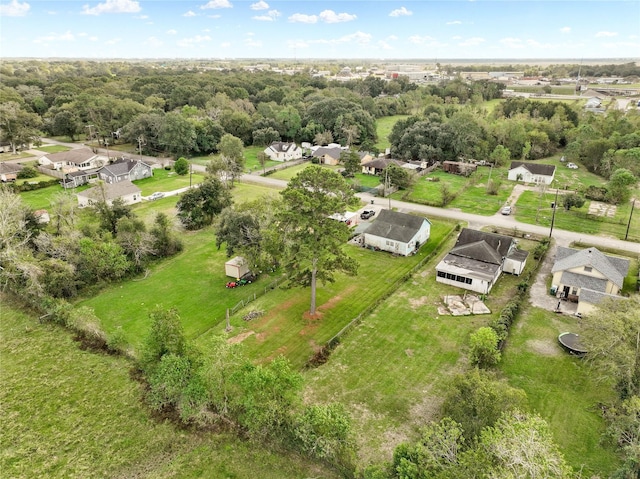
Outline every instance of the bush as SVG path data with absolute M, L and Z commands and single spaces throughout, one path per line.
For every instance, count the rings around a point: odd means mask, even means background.
M 37 176 L 38 176 L 38 171 L 31 167 L 27 166 L 18 172 L 17 177 L 19 179 L 24 179 L 33 178 Z
M 182 157 L 175 161 L 173 168 L 175 172 L 179 175 L 184 176 L 182 175 L 186 175 L 189 171 L 190 166 L 188 161 L 183 157 Z
M 471 363 L 483 369 L 493 366 L 499 362 L 501 355 L 498 346 L 499 337 L 495 330 L 489 327 L 481 327 L 476 332 L 471 334 L 470 339 L 470 351 L 469 358 Z

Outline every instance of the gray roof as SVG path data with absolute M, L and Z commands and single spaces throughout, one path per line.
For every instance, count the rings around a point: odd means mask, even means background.
M 569 248 L 559 247 L 556 254 L 556 261 L 552 269 L 552 273 L 563 271 L 583 266 L 589 266 L 595 269 L 602 274 L 617 286 L 622 287 L 624 278 L 629 270 L 630 260 L 615 257 L 603 254 L 597 248 L 592 247 L 582 250 L 577 250 Z
M 128 180 L 112 184 L 106 183 L 102 183 L 99 185 L 79 193 L 77 195 L 100 201 L 104 199 L 108 201 L 116 199 L 134 193 L 140 193 L 142 190 Z M 104 190 L 104 197 L 103 194 L 103 188 Z
M 445 257 L 437 266 L 436 269 L 439 270 L 443 269 L 442 263 L 446 264 L 450 269 L 451 267 L 458 268 L 465 271 L 461 271 L 465 276 L 474 277 L 489 281 L 496 277 L 497 271 L 501 268 L 501 264 L 499 264 L 478 260 L 464 256 L 460 256 L 449 252 Z
M 507 258 L 522 262 L 523 261 L 528 257 L 529 253 L 530 252 L 522 250 L 515 248 L 508 254 Z
M 495 248 L 493 248 L 484 240 L 453 247 L 449 254 L 486 263 L 501 265 L 502 263 L 502 257 Z
M 295 149 L 297 144 L 293 143 L 282 142 L 278 141 L 280 142 L 272 142 L 270 146 L 268 147 L 270 148 L 277 152 L 286 152 L 290 150 L 291 149 Z
M 76 149 L 72 149 L 67 151 L 61 152 L 46 155 L 44 156 L 52 162 L 64 162 L 76 164 L 80 164 L 84 163 L 97 156 L 91 149 L 87 148 L 80 148 Z
M 523 167 L 533 174 L 549 176 L 553 176 L 555 172 L 555 166 L 546 164 L 534 163 L 523 162 L 517 161 L 512 161 L 510 168 L 510 170 L 517 168 L 521 166 Z
M 100 169 L 100 173 L 106 174 L 109 176 L 119 176 L 124 175 L 128 173 L 139 163 L 145 166 L 150 167 L 142 161 L 122 158 L 117 160 L 112 163 L 105 166 Z
M 561 275 L 560 284 L 569 285 L 576 288 L 584 288 L 600 292 L 606 291 L 607 281 L 606 279 L 599 278 L 591 276 L 574 273 L 565 270 Z
M 584 288 L 580 291 L 579 302 L 584 302 L 596 305 L 600 304 L 604 299 L 622 300 L 626 300 L 627 298 L 615 295 L 605 293 Z
M 0 162 L 0 173 L 5 174 L 18 173 L 21 169 L 22 171 L 23 166 L 18 164 L 5 162 Z
M 336 159 L 340 158 L 342 151 L 341 147 L 320 147 L 311 155 L 314 157 L 321 157 L 327 155 L 331 157 Z
M 429 220 L 423 217 L 409 214 L 401 213 L 393 210 L 383 209 L 368 228 L 363 233 L 405 243 L 409 242 L 413 238 L 423 225 L 425 221 L 430 224 Z
M 457 248 L 464 245 L 471 245 L 480 242 L 485 242 L 495 252 L 499 255 L 501 261 L 502 257 L 507 257 L 515 240 L 508 236 L 466 228 L 462 228 L 452 252 Z M 478 260 L 483 258 L 474 258 Z
M 65 176 L 69 178 L 96 175 L 99 170 L 98 168 L 94 168 L 96 169 L 80 170 L 65 174 L 67 175 Z

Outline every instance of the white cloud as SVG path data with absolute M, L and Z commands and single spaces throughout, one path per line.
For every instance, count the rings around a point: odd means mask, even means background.
M 232 45 L 231 44 L 230 42 L 224 42 L 219 45 L 223 48 L 228 48 Z
M 309 43 L 324 44 L 336 45 L 348 43 L 355 43 L 361 45 L 365 45 L 369 44 L 373 35 L 358 31 L 357 32 L 334 39 L 322 39 L 309 41 Z
M 210 0 L 209 2 L 199 8 L 204 9 L 215 9 L 228 8 L 232 8 L 232 4 L 227 0 Z
M 378 40 L 378 45 L 381 49 L 386 50 L 391 50 L 394 48 L 386 42 L 382 40 L 380 40 L 379 42 Z
M 205 42 L 211 41 L 211 37 L 207 35 L 201 36 L 202 35 L 197 35 L 194 37 L 180 39 L 176 44 L 181 47 L 192 47 L 197 44 Z
M 272 21 L 276 20 L 277 17 L 281 16 L 281 13 L 277 10 L 271 10 L 265 15 L 260 15 L 252 17 L 254 20 L 263 21 Z
M 287 44 L 289 49 L 307 48 L 309 47 L 309 43 L 303 40 L 288 40 Z
M 62 34 L 52 33 L 46 36 L 36 37 L 33 41 L 34 43 L 43 44 L 47 44 L 52 42 L 67 41 L 75 41 L 75 36 L 69 31 Z
M 414 13 L 406 8 L 406 7 L 402 6 L 401 8 L 397 9 L 394 10 L 389 13 L 389 16 L 393 17 L 406 16 L 410 16 Z
M 357 18 L 355 14 L 341 13 L 336 13 L 331 10 L 325 10 L 319 14 L 320 19 L 327 23 L 338 23 L 352 21 Z
M 596 33 L 595 37 L 613 37 L 618 35 L 618 33 L 617 32 L 601 31 Z
M 462 23 L 462 22 L 458 20 L 456 20 L 452 21 L 446 22 L 446 25 L 461 25 Z
M 92 37 L 89 37 L 89 41 L 95 42 L 98 41 L 98 37 L 94 36 L 90 36 Z
M 135 17 L 142 20 L 145 20 L 149 18 L 149 16 L 147 15 L 142 15 Z
M 461 40 L 462 38 L 461 36 L 457 35 L 455 36 L 454 37 L 453 35 L 452 40 Z
M 459 46 L 475 46 L 479 45 L 484 42 L 486 40 L 480 37 L 473 37 L 459 43 Z
M 391 41 L 397 41 L 398 39 L 398 37 L 394 35 L 389 35 L 386 39 L 386 40 Z
M 130 0 L 106 0 L 106 3 L 101 3 L 91 9 L 88 5 L 83 5 L 83 14 L 92 15 L 100 15 L 104 13 L 136 13 L 142 10 L 138 1 Z
M 115 45 L 121 42 L 121 38 L 112 38 L 114 39 L 107 40 L 105 43 L 105 45 L 110 45 L 108 46 Z
M 27 2 L 21 3 L 17 0 L 13 0 L 8 4 L 4 4 L 0 5 L 0 16 L 14 17 L 25 16 L 31 8 Z
M 313 24 L 317 23 L 318 19 L 319 18 L 315 15 L 309 15 L 298 13 L 297 13 L 288 17 L 288 21 L 295 23 L 302 23 Z
M 167 33 L 165 34 L 170 35 L 176 35 L 178 33 L 177 30 L 173 29 L 171 29 L 165 32 Z
M 193 17 L 197 16 L 197 14 L 190 10 L 188 11 L 181 16 L 185 17 Z
M 502 40 L 498 41 L 507 47 L 512 48 L 522 48 L 525 46 L 522 40 L 518 38 L 508 37 L 501 39 Z
M 216 19 L 221 18 L 221 15 L 217 14 L 213 15 L 207 15 L 208 18 Z
M 560 27 L 560 32 L 563 33 L 570 33 L 571 31 L 571 27 L 566 26 L 561 28 Z
M 163 42 L 159 39 L 157 37 L 151 36 L 143 43 L 146 45 L 148 45 L 152 47 L 159 47 L 163 45 Z
M 268 3 L 267 3 L 263 0 L 261 0 L 256 3 L 253 4 L 249 7 L 253 10 L 267 10 L 269 7 Z
M 255 48 L 259 48 L 262 47 L 262 42 L 253 38 L 253 34 L 251 34 L 244 40 L 244 44 L 249 47 Z
M 421 44 L 429 42 L 431 42 L 435 39 L 429 36 L 427 36 L 413 35 L 409 37 L 409 42 L 415 44 Z
M 633 40 L 638 38 L 638 35 L 634 34 L 632 34 L 628 36 L 628 38 Z

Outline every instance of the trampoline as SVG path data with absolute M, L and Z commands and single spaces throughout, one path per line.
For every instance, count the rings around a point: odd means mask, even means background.
M 578 334 L 569 332 L 565 332 L 558 335 L 558 340 L 565 350 L 566 350 L 572 354 L 579 355 L 583 355 L 588 352 L 581 343 Z

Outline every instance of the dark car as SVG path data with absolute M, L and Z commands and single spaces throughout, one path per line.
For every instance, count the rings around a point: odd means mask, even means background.
M 366 220 L 372 218 L 374 215 L 375 217 L 375 210 L 369 209 L 363 211 L 360 216 L 361 219 Z

